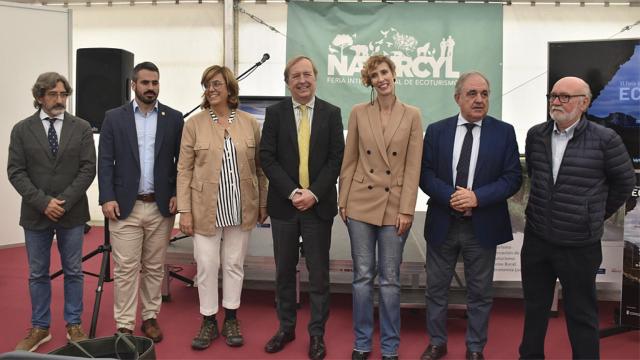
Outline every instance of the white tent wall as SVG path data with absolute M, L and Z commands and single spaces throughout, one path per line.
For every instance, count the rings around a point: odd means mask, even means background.
M 0 238 L 0 247 L 24 242 L 24 233 L 19 224 L 21 198 L 7 179 L 8 146 L 12 127 L 21 120 L 33 114 L 36 110 L 32 104 L 31 88 L 39 74 L 50 71 L 58 72 L 70 79 L 69 59 L 71 42 L 70 31 L 70 13 L 66 9 L 33 7 L 11 3 L 0 2 L 0 44 L 2 51 L 0 58 L 1 78 L 6 82 L 0 93 L 3 115 L 3 125 L 0 129 L 0 168 L 2 172 L 0 178 L 0 196 L 2 203 L 0 207 L 0 227 L 2 231 Z M 47 59 L 43 59 L 43 54 L 47 54 Z
M 209 65 L 222 63 L 224 54 L 223 37 L 223 4 L 214 4 L 160 5 L 112 6 L 73 7 L 73 66 L 75 72 L 75 51 L 80 48 L 108 47 L 123 49 L 134 53 L 134 62 L 151 61 L 160 68 L 160 101 L 184 113 L 198 105 L 201 100 L 200 78 L 203 70 Z M 96 177 L 88 192 L 92 222 L 102 223 L 103 217 L 98 201 L 98 185 Z M 97 151 L 99 134 L 94 136 Z

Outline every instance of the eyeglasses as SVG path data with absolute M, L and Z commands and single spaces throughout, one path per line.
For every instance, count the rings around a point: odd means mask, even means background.
M 203 89 L 206 90 L 212 88 L 216 90 L 218 90 L 222 88 L 226 85 L 225 82 L 217 81 L 218 80 L 214 81 L 210 81 L 206 83 L 202 84 Z
M 555 99 L 557 99 L 562 103 L 567 103 L 574 97 L 583 97 L 588 95 L 580 94 L 576 95 L 560 94 L 555 94 L 551 93 L 553 94 L 547 94 L 546 97 L 549 103 L 553 103 Z
M 60 97 L 63 98 L 67 98 L 69 95 L 69 93 L 65 92 L 61 92 L 49 91 L 45 93 L 46 96 L 52 98 L 56 98 Z

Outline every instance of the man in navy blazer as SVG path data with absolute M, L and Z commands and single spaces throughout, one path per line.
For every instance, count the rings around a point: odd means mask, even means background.
M 142 330 L 146 336 L 157 342 L 162 340 L 162 333 L 156 319 L 161 307 L 161 282 L 164 276 L 164 259 L 176 212 L 176 177 L 181 135 L 184 122 L 181 113 L 157 101 L 159 90 L 159 69 L 148 61 L 135 66 L 132 75 L 132 88 L 136 96 L 132 102 L 106 112 L 100 135 L 98 162 L 99 198 L 104 216 L 108 219 L 112 240 L 115 285 L 114 316 L 119 332 L 132 333 L 135 325 L 139 283 L 142 305 Z
M 427 316 L 427 327 L 431 338 L 428 346 L 422 355 L 421 359 L 439 359 L 447 353 L 447 338 L 446 325 L 449 288 L 459 254 L 463 257 L 467 290 L 467 306 L 468 324 L 466 338 L 466 359 L 482 359 L 487 337 L 488 321 L 492 304 L 492 288 L 496 246 L 514 239 L 506 200 L 519 190 L 522 180 L 518 149 L 513 126 L 487 115 L 489 104 L 489 82 L 480 72 L 469 72 L 461 75 L 456 84 L 454 97 L 460 109 L 460 114 L 431 124 L 427 129 L 424 140 L 420 187 L 429 197 L 424 233 L 427 244 L 427 289 L 426 294 Z

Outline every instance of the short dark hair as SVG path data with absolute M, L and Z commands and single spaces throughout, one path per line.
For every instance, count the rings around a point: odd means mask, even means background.
M 206 96 L 207 89 L 206 85 L 216 74 L 221 74 L 225 81 L 228 93 L 227 104 L 230 109 L 237 109 L 239 104 L 239 85 L 232 71 L 227 66 L 213 65 L 204 70 L 201 80 L 201 84 L 204 89 L 202 96 L 203 100 L 200 107 L 209 109 L 211 105 Z
M 58 82 L 62 82 L 65 88 L 65 90 L 70 96 L 73 90 L 68 81 L 64 76 L 56 72 L 46 72 L 39 75 L 35 83 L 32 88 L 32 94 L 34 98 L 33 104 L 35 108 L 39 109 L 41 106 L 38 99 L 44 96 L 47 91 L 52 89 L 56 87 Z
M 309 57 L 305 56 L 297 56 L 289 60 L 289 61 L 286 65 L 284 72 L 284 80 L 288 85 L 288 83 L 290 68 L 298 62 L 304 59 L 308 60 L 311 63 L 315 78 L 316 77 L 317 77 L 318 72 L 316 67 L 314 63 Z
M 159 76 L 159 70 L 157 66 L 154 63 L 150 62 L 143 62 L 138 64 L 133 68 L 131 76 L 131 81 L 136 82 L 138 78 L 138 73 L 142 70 L 146 70 L 158 73 Z

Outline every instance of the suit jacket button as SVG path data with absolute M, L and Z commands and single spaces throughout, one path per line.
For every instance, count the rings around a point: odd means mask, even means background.
M 368 189 L 370 190 L 374 188 L 373 187 L 372 185 L 368 185 Z
M 389 188 L 387 187 L 385 187 L 385 191 L 388 192 L 389 192 Z
M 386 174 L 390 175 L 391 173 L 391 171 L 390 170 L 386 170 Z
M 369 155 L 372 153 L 370 152 L 372 151 L 368 150 L 365 152 Z
M 372 169 L 370 169 L 370 173 L 374 173 L 374 170 Z
M 397 156 L 397 152 L 393 151 L 395 152 L 392 152 L 393 157 L 394 156 Z

